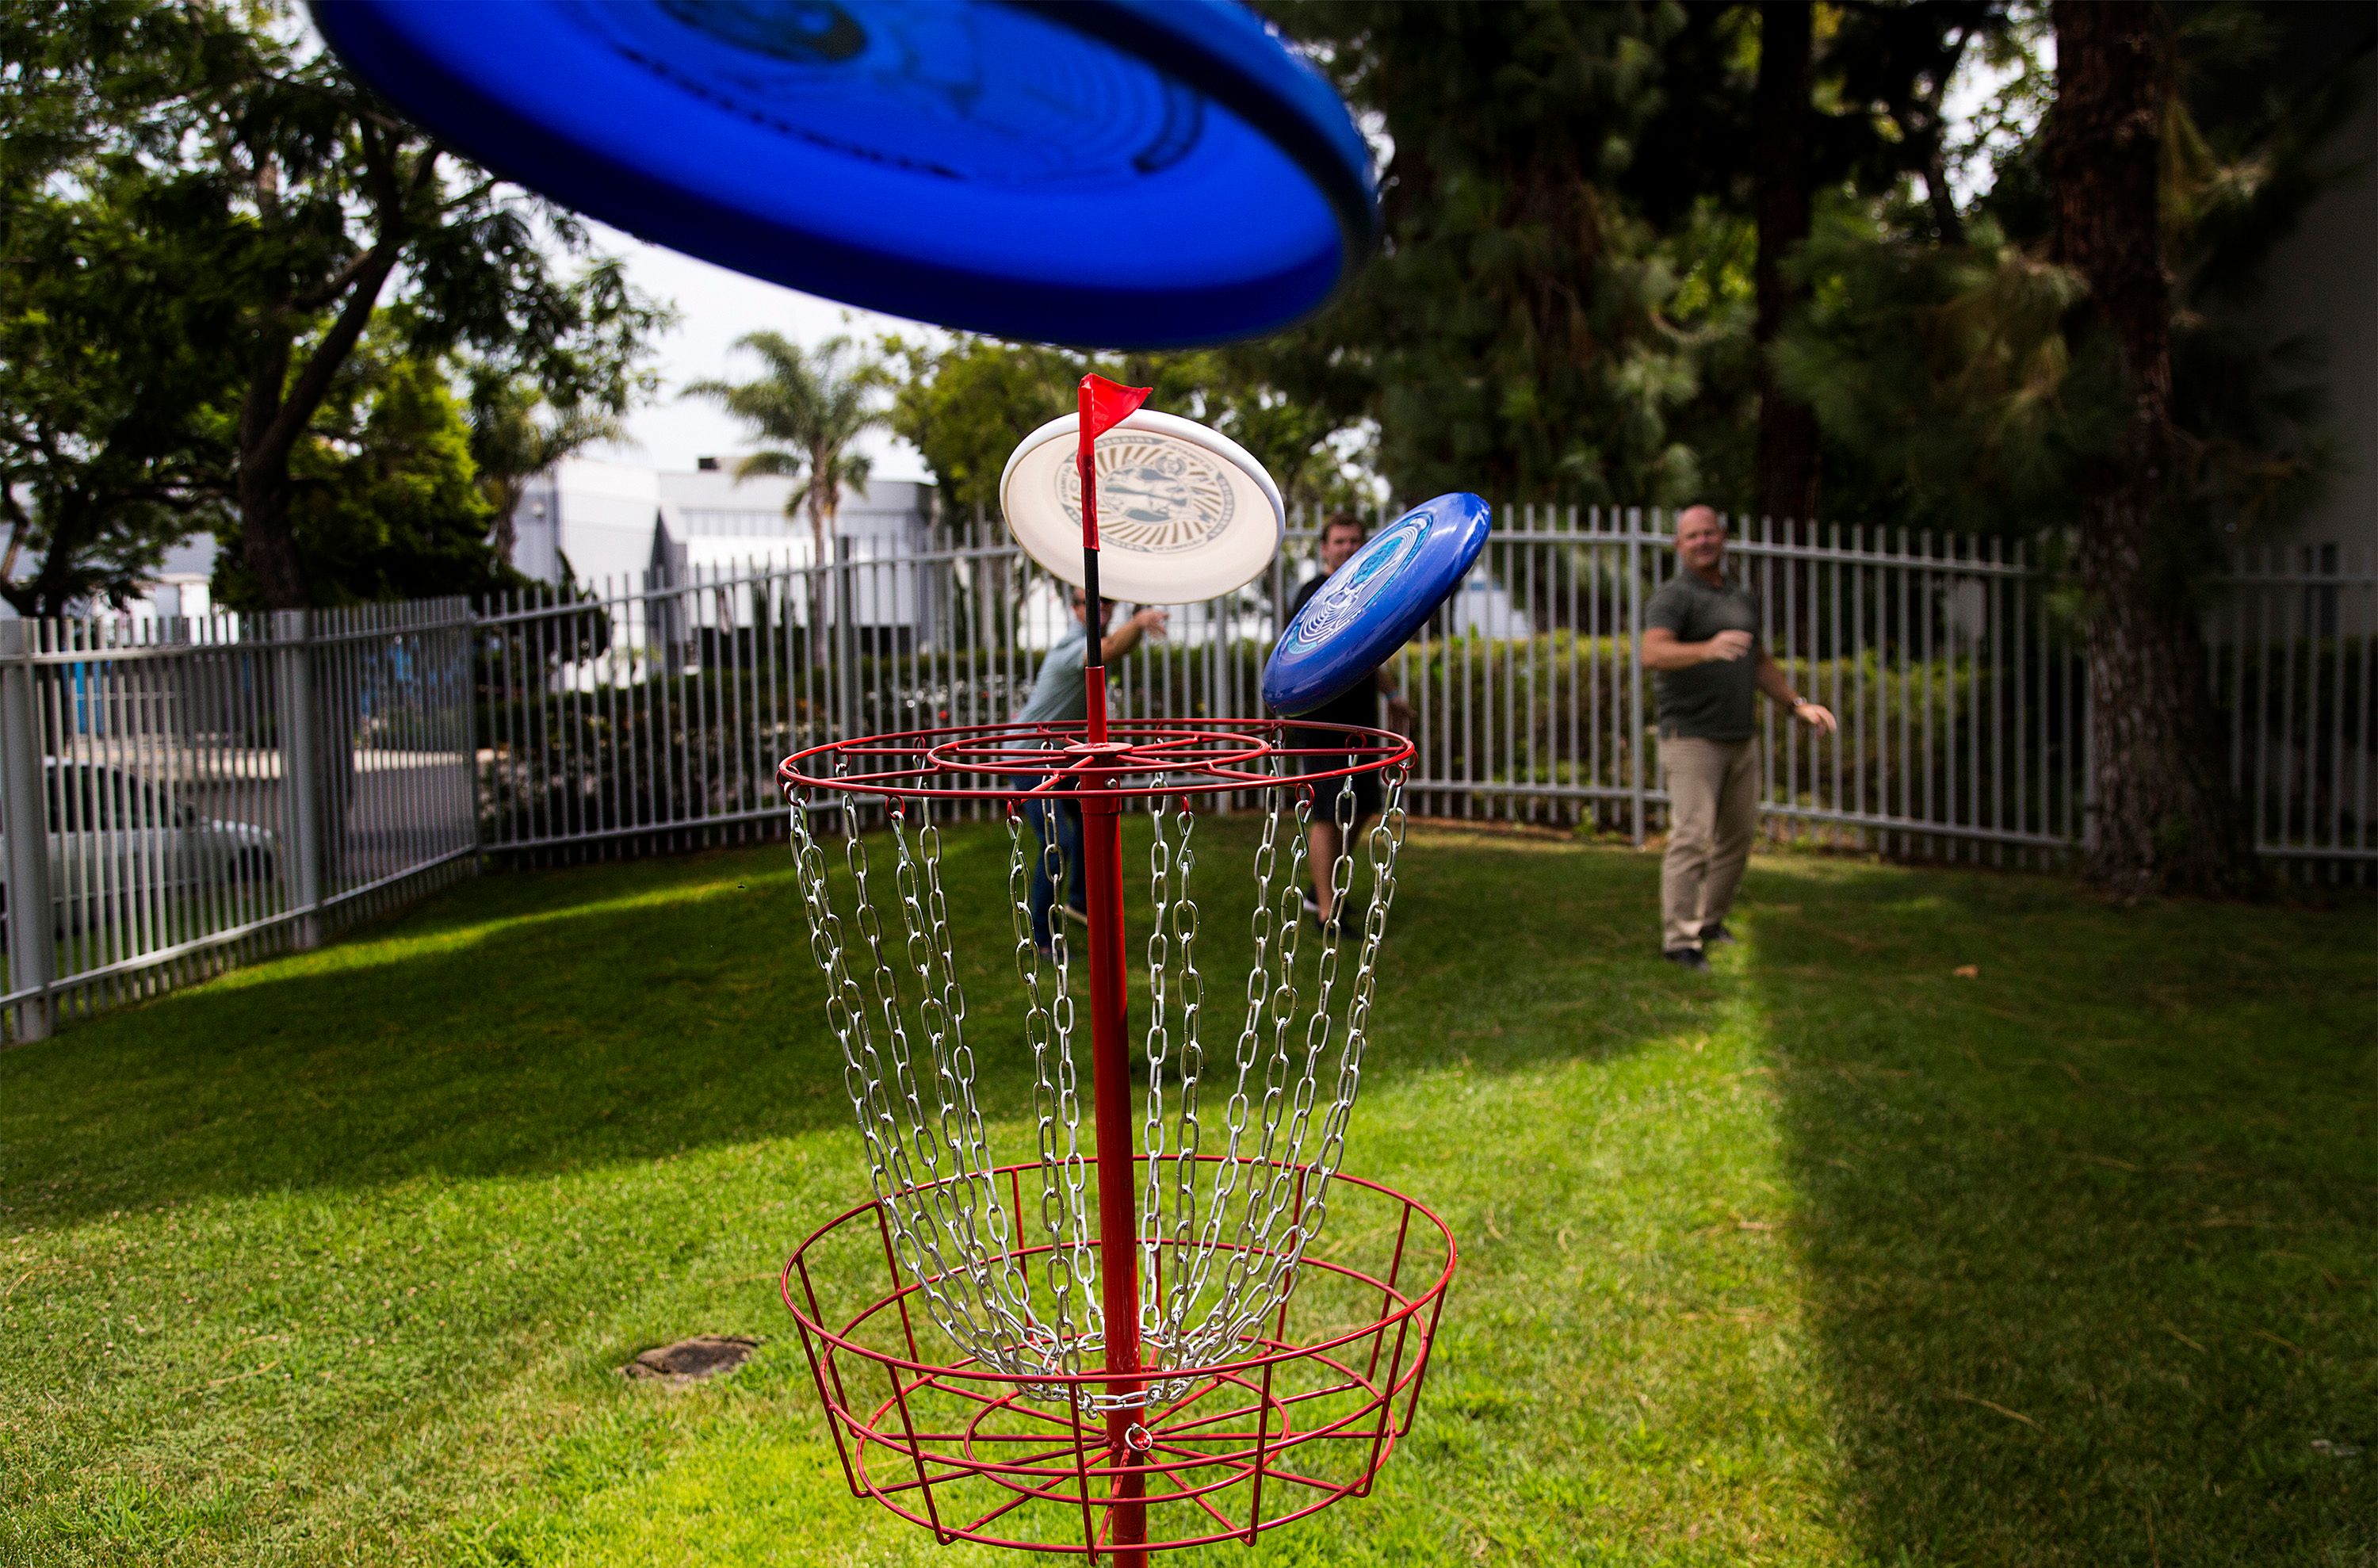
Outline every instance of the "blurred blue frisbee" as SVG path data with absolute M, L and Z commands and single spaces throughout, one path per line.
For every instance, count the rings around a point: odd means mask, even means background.
M 1014 338 L 1116 347 L 1159 347 L 1225 341 L 1267 332 L 1312 312 L 1368 258 L 1378 224 L 1366 144 L 1328 84 L 1236 0 L 316 0 L 314 19 L 346 64 L 406 115 L 498 175 L 645 239 L 762 279 L 896 315 Z
M 1293 716 L 1313 711 L 1366 677 L 1408 640 L 1451 594 L 1480 555 L 1490 531 L 1491 509 L 1480 496 L 1458 491 L 1434 499 L 1402 515 L 1367 541 L 1317 590 L 1281 634 L 1265 668 L 1261 688 L 1264 703 L 1275 712 Z

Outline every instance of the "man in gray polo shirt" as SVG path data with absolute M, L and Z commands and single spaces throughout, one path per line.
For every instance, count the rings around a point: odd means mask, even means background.
M 1671 826 L 1663 865 L 1663 956 L 1685 968 L 1706 970 L 1705 946 L 1733 940 L 1723 923 L 1745 869 L 1756 826 L 1755 694 L 1761 691 L 1820 733 L 1832 734 L 1836 721 L 1829 709 L 1800 698 L 1758 637 L 1759 606 L 1747 587 L 1724 576 L 1725 526 L 1712 508 L 1695 505 L 1678 515 L 1675 545 L 1679 569 L 1648 604 L 1639 658 L 1653 672 L 1659 716 L 1660 761 L 1671 803 Z

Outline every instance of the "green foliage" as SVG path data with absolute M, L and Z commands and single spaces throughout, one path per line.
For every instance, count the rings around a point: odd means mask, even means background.
M 517 581 L 486 537 L 494 511 L 471 454 L 472 434 L 460 402 L 437 359 L 384 341 L 357 355 L 315 421 L 315 432 L 293 457 L 293 529 L 308 566 L 307 585 L 319 606 L 489 592 Z M 242 610 L 265 608 L 234 537 L 218 557 L 214 592 L 219 602 Z
M 1988 222 L 1976 223 L 1967 244 L 1941 246 L 1844 203 L 1824 211 L 1797 264 L 1813 286 L 1811 304 L 1777 344 L 1775 360 L 1780 382 L 1814 410 L 1837 460 L 1825 476 L 1831 512 L 1846 522 L 1991 532 L 2031 532 L 2064 524 L 2079 463 L 2108 449 L 2124 427 L 2121 390 L 2109 352 L 2096 344 L 2076 364 L 2063 324 L 2083 289 L 2073 274 L 2003 240 Z
M 127 598 L 172 544 L 212 519 L 230 451 L 223 419 L 214 413 L 231 379 L 219 351 L 232 311 L 218 293 L 192 286 L 191 256 L 181 240 L 194 195 L 167 160 L 194 120 L 184 95 L 223 78 L 222 57 L 240 49 L 237 27 L 213 8 L 29 0 L 0 11 L 0 512 L 9 530 L 0 562 L 0 595 L 22 614 L 56 615 L 85 600 Z
M 892 428 L 923 453 L 952 517 L 999 514 L 998 485 L 1008 457 L 1025 436 L 1049 420 L 1075 411 L 1079 379 L 1093 371 L 1128 384 L 1152 387 L 1147 407 L 1196 419 L 1238 441 L 1273 476 L 1289 505 L 1313 513 L 1362 505 L 1375 499 L 1375 481 L 1363 464 L 1363 433 L 1316 402 L 1293 398 L 1267 379 L 1268 363 L 1260 350 L 1216 350 L 1158 354 L 1095 355 L 962 335 L 943 349 L 886 337 L 882 345 L 899 373 L 891 413 Z
M 494 549 L 498 562 L 510 565 L 515 537 L 515 513 L 527 481 L 586 447 L 622 439 L 625 431 L 616 411 L 600 401 L 553 404 L 538 382 L 493 362 L 479 361 L 469 371 L 470 453 L 495 525 Z
M 878 355 L 837 335 L 809 350 L 775 331 L 757 331 L 738 339 L 737 347 L 759 356 L 765 368 L 760 377 L 739 384 L 707 379 L 688 384 L 683 395 L 715 400 L 767 444 L 740 460 L 737 478 L 765 475 L 793 477 L 797 482 L 786 501 L 787 517 L 808 510 L 819 559 L 826 559 L 826 537 L 846 488 L 866 484 L 871 460 L 849 448 L 859 436 L 889 421 L 879 396 L 888 379 Z
M 934 476 L 945 516 L 999 515 L 999 480 L 1009 454 L 1030 430 L 1075 408 L 1075 386 L 1088 366 L 1084 356 L 1068 350 L 960 335 L 945 349 L 891 336 L 882 345 L 898 375 L 890 413 L 890 428 L 917 448 Z
M 1775 349 L 1780 380 L 1817 411 L 1827 444 L 1827 512 L 1839 521 L 2014 533 L 2059 529 L 2068 522 L 2084 464 L 2110 449 L 2130 412 L 2109 343 L 2077 332 L 2086 304 L 2079 279 L 2048 259 L 2050 219 L 2038 145 L 1986 124 L 1976 131 L 1997 150 L 1998 182 L 1961 243 L 1940 243 L 1912 199 L 1832 203 L 1796 264 L 1813 296 Z M 2168 492 L 2168 564 L 2200 581 L 2221 565 L 2228 542 L 2278 527 L 2316 499 L 2334 461 L 2313 344 L 2257 331 L 2248 309 L 2272 247 L 2337 171 L 2323 165 L 2319 149 L 2353 103 L 2352 48 L 2342 49 L 2283 86 L 2270 73 L 2274 57 L 2324 25 L 2322 9 L 2224 4 L 2175 7 L 2180 84 L 2167 122 L 2161 201 L 2173 288 L 2173 409 L 2182 466 Z M 2012 89 L 2019 97 L 2042 91 L 2036 61 Z
M 617 264 L 591 258 L 584 224 L 459 161 L 350 78 L 286 9 L 183 0 L 32 0 L 0 10 L 0 416 L 14 565 L 29 550 L 40 560 L 30 583 L 6 589 L 54 609 L 79 595 L 122 596 L 171 541 L 234 510 L 253 600 L 286 608 L 355 592 L 353 559 L 310 561 L 294 536 L 298 455 L 348 421 L 334 395 L 376 319 L 401 320 L 410 351 L 433 357 L 463 347 L 534 383 L 556 404 L 617 412 L 645 379 L 636 361 L 667 312 L 629 287 Z M 432 591 L 464 591 L 472 577 Z
M 1275 478 L 1288 505 L 1311 518 L 1337 510 L 1360 510 L 1380 499 L 1383 487 L 1372 468 L 1374 442 L 1368 430 L 1316 400 L 1292 395 L 1274 381 L 1274 360 L 1260 348 L 1199 351 L 1170 355 L 1130 356 L 1121 368 L 1126 377 L 1154 387 L 1149 406 L 1200 420 L 1237 441 Z
M 1313 0 L 1272 8 L 1285 30 L 1316 47 L 1358 112 L 1375 115 L 1394 151 L 1385 173 L 1386 247 L 1334 307 L 1275 349 L 1288 391 L 1377 421 L 1380 467 L 1402 496 L 1471 488 L 1499 498 L 1670 502 L 1691 498 L 1702 481 L 1697 454 L 1676 439 L 1670 419 L 1699 388 L 1691 339 L 1662 314 L 1677 281 L 1653 234 L 1615 189 L 1661 104 L 1660 47 L 1683 25 L 1683 7 L 1650 4 L 1409 6 L 1387 0 Z

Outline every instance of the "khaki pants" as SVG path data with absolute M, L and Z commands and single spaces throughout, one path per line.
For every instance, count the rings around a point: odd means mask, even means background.
M 1662 882 L 1663 950 L 1700 947 L 1702 930 L 1722 921 L 1729 911 L 1747 862 L 1757 825 L 1756 753 L 1753 741 L 1723 742 L 1684 737 L 1662 737 L 1659 755 L 1673 814 L 1663 862 Z

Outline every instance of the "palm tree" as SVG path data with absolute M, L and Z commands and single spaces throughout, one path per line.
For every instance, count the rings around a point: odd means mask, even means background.
M 619 418 L 608 410 L 582 405 L 556 406 L 548 418 L 539 419 L 537 411 L 546 404 L 543 391 L 534 381 L 484 366 L 473 370 L 469 415 L 470 446 L 482 489 L 495 509 L 493 542 L 499 561 L 510 567 L 516 540 L 515 514 L 528 480 L 586 447 L 622 439 L 624 432 Z
M 811 524 L 814 564 L 822 567 L 832 560 L 829 541 L 846 488 L 865 485 L 871 460 L 849 448 L 862 433 L 889 425 L 889 413 L 874 397 L 889 381 L 882 361 L 844 336 L 831 337 L 810 350 L 774 331 L 757 331 L 739 338 L 736 346 L 757 355 L 766 366 L 761 378 L 739 384 L 717 380 L 697 380 L 685 388 L 685 395 L 713 398 L 750 427 L 763 445 L 736 464 L 736 479 L 779 475 L 797 480 L 785 506 L 788 519 L 805 509 Z M 811 573 L 812 657 L 823 652 L 823 572 Z

